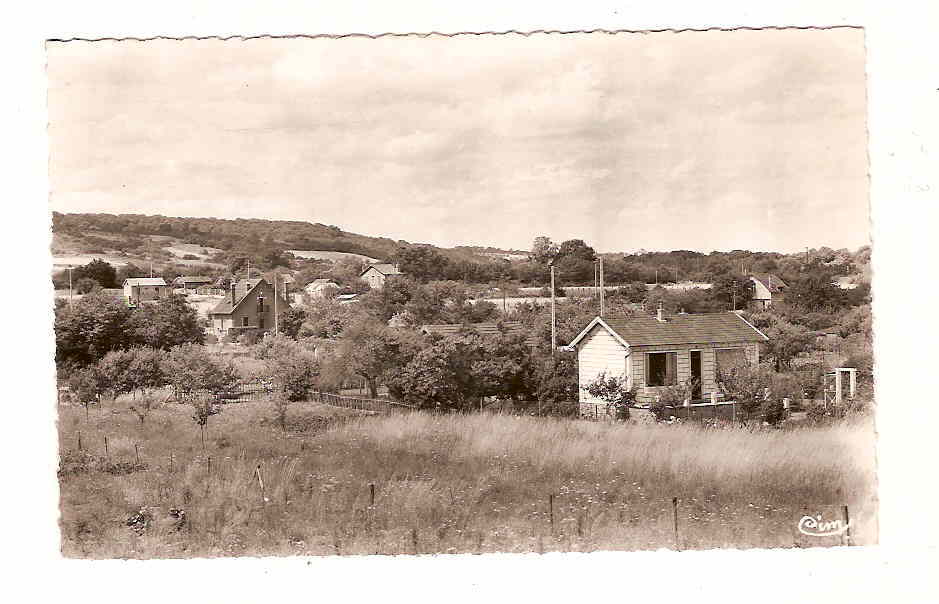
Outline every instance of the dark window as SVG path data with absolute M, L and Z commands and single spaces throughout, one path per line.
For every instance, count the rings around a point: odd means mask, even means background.
M 248 327 L 248 317 L 243 317 L 242 320 L 242 326 L 244 327 Z
M 662 386 L 675 385 L 677 382 L 677 353 L 673 352 L 666 352 L 662 353 L 647 353 L 647 365 L 646 386 Z

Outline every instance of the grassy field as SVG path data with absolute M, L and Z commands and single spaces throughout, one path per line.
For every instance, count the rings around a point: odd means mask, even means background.
M 128 558 L 259 555 L 444 553 L 620 550 L 733 547 L 797 547 L 838 544 L 840 539 L 799 536 L 795 525 L 804 512 L 840 519 L 840 504 L 849 505 L 854 543 L 876 542 L 873 430 L 869 422 L 787 430 L 705 429 L 687 425 L 629 426 L 565 420 L 491 415 L 435 415 L 366 416 L 310 403 L 292 405 L 285 435 L 269 402 L 233 404 L 209 419 L 204 447 L 189 407 L 173 403 L 156 410 L 142 426 L 122 401 L 89 412 L 71 406 L 59 409 L 62 550 L 69 557 Z M 677 497 L 678 536 L 676 540 L 672 497 Z

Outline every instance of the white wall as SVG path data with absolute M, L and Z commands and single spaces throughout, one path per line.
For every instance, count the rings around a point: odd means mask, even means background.
M 581 389 L 579 397 L 580 402 L 601 402 L 582 389 L 604 371 L 608 376 L 618 376 L 628 378 L 626 358 L 628 350 L 603 327 L 597 324 L 578 345 L 579 385 Z

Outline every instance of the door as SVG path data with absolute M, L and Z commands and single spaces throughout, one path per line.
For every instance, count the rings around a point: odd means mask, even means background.
M 702 397 L 702 354 L 700 350 L 694 350 L 690 352 L 690 359 L 691 377 L 694 381 L 694 386 L 692 392 L 692 400 L 700 400 Z

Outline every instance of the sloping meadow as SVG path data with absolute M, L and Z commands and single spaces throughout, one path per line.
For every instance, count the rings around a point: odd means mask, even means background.
M 876 542 L 873 426 L 865 422 L 796 429 L 715 429 L 686 425 L 637 426 L 490 414 L 369 416 L 309 403 L 291 405 L 285 431 L 273 406 L 264 402 L 229 405 L 208 420 L 205 444 L 187 406 L 172 404 L 154 412 L 143 425 L 118 404 L 89 413 L 68 407 L 60 408 L 62 548 L 71 557 L 172 557 L 258 555 L 396 554 L 776 547 L 802 547 L 843 544 L 845 536 L 819 537 L 802 534 L 797 527 L 803 515 L 840 520 L 847 505 L 853 544 Z

